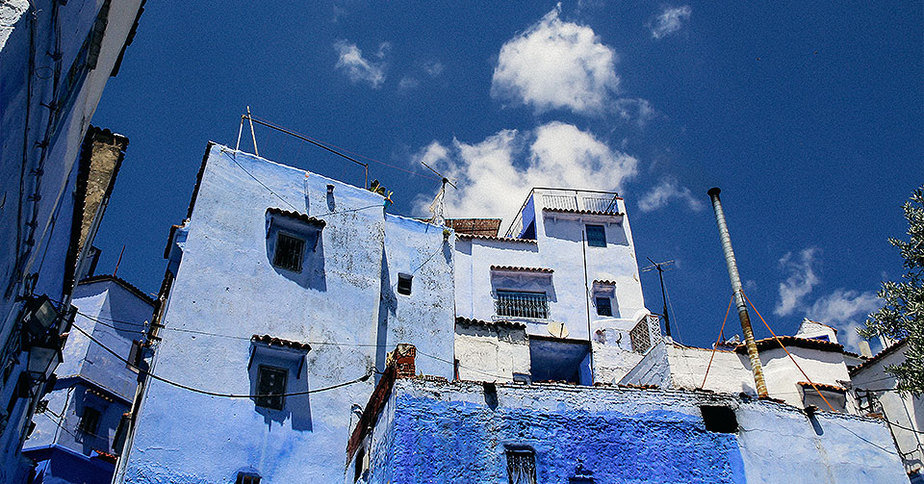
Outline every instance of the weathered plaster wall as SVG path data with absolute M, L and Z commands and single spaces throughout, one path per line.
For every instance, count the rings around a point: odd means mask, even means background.
M 455 357 L 459 362 L 458 379 L 473 381 L 513 381 L 514 374 L 530 375 L 530 357 L 529 342 L 525 328 L 515 327 L 505 324 L 474 324 L 458 319 L 455 328 Z
M 902 363 L 905 359 L 906 345 L 899 350 L 885 356 L 863 367 L 852 375 L 853 395 L 857 397 L 858 403 L 863 403 L 866 411 L 883 413 L 886 420 L 892 423 L 889 426 L 905 462 L 906 470 L 920 472 L 924 467 L 924 396 L 916 396 L 895 392 L 896 384 L 895 377 L 886 372 L 885 368 Z
M 507 477 L 505 449 L 524 446 L 534 450 L 538 482 L 565 482 L 577 476 L 591 477 L 597 482 L 900 482 L 905 479 L 897 456 L 889 449 L 890 437 L 880 422 L 838 415 L 818 415 L 814 422 L 790 407 L 770 402 L 742 402 L 729 397 L 673 391 L 506 384 L 497 386 L 496 403 L 486 396 L 483 386 L 466 382 L 444 383 L 416 380 L 398 380 L 389 405 L 377 421 L 372 444 L 372 469 L 367 483 L 461 482 L 505 482 Z M 735 410 L 741 429 L 736 433 L 718 433 L 705 430 L 699 405 L 727 405 Z
M 378 342 L 398 341 L 414 344 L 446 362 L 437 367 L 417 358 L 428 372 L 452 377 L 451 276 L 440 230 L 395 217 L 386 224 L 380 195 L 330 179 L 215 145 L 210 147 L 164 321 L 163 341 L 157 347 L 152 370 L 162 377 L 200 389 L 245 395 L 254 393 L 253 373 L 248 370 L 251 334 L 262 334 L 312 345 L 300 377 L 292 366 L 287 392 L 316 390 L 349 381 L 370 373 L 379 355 Z M 309 395 L 287 397 L 283 411 L 255 407 L 253 399 L 206 396 L 149 380 L 125 470 L 118 482 L 231 482 L 240 470 L 257 471 L 266 482 L 329 482 L 341 479 L 353 408 L 364 405 L 373 387 L 371 380 Z M 267 246 L 266 210 L 270 206 L 326 220 L 315 252 L 305 254 L 316 271 L 310 280 L 273 266 Z M 412 296 L 387 295 L 396 281 L 392 276 L 416 268 Z M 382 338 L 377 333 L 381 326 L 389 332 Z M 173 328 L 209 334 L 169 331 Z

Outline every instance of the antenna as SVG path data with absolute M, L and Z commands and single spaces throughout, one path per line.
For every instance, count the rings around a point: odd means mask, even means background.
M 456 184 L 421 160 L 421 164 L 441 178 L 441 188 L 431 204 L 429 208 L 432 215 L 431 222 L 443 225 L 445 221 L 444 216 L 444 204 L 445 190 L 447 184 L 457 189 Z
M 651 264 L 653 264 L 642 269 L 643 272 L 648 272 L 654 269 L 658 271 L 662 295 L 663 309 L 663 314 L 665 322 L 665 330 L 666 336 L 670 337 L 671 334 L 665 289 L 663 278 L 664 266 L 674 264 L 675 260 L 670 260 L 657 263 L 653 261 L 650 257 L 646 257 Z

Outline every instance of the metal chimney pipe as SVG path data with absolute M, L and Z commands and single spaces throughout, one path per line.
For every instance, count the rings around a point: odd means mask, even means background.
M 721 203 L 719 196 L 720 190 L 717 186 L 708 191 L 714 211 L 720 235 L 721 242 L 726 261 L 729 276 L 748 354 L 759 398 L 767 398 L 768 394 L 757 349 L 755 342 L 740 278 L 734 253 L 732 247 L 730 237 Z

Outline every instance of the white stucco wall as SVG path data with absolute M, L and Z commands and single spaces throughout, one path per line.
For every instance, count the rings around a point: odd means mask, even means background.
M 493 381 L 498 382 L 513 381 L 514 374 L 530 375 L 530 361 L 529 344 L 525 328 L 514 328 L 506 324 L 472 324 L 457 320 L 455 332 L 455 357 L 459 362 L 458 378 L 462 380 L 477 381 Z

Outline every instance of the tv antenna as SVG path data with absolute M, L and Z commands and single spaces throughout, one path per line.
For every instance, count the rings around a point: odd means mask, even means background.
M 670 260 L 662 262 L 654 262 L 650 257 L 646 257 L 651 264 L 651 265 L 642 269 L 643 272 L 648 272 L 656 269 L 658 272 L 662 294 L 663 310 L 663 314 L 665 322 L 665 330 L 666 336 L 670 337 L 671 334 L 665 288 L 663 278 L 664 267 L 671 264 L 674 264 L 675 260 Z
M 441 225 L 445 225 L 444 210 L 444 204 L 445 192 L 447 184 L 457 189 L 456 184 L 426 163 L 421 160 L 421 164 L 439 177 L 441 181 L 441 188 L 428 209 L 432 213 L 431 223 L 436 223 Z

